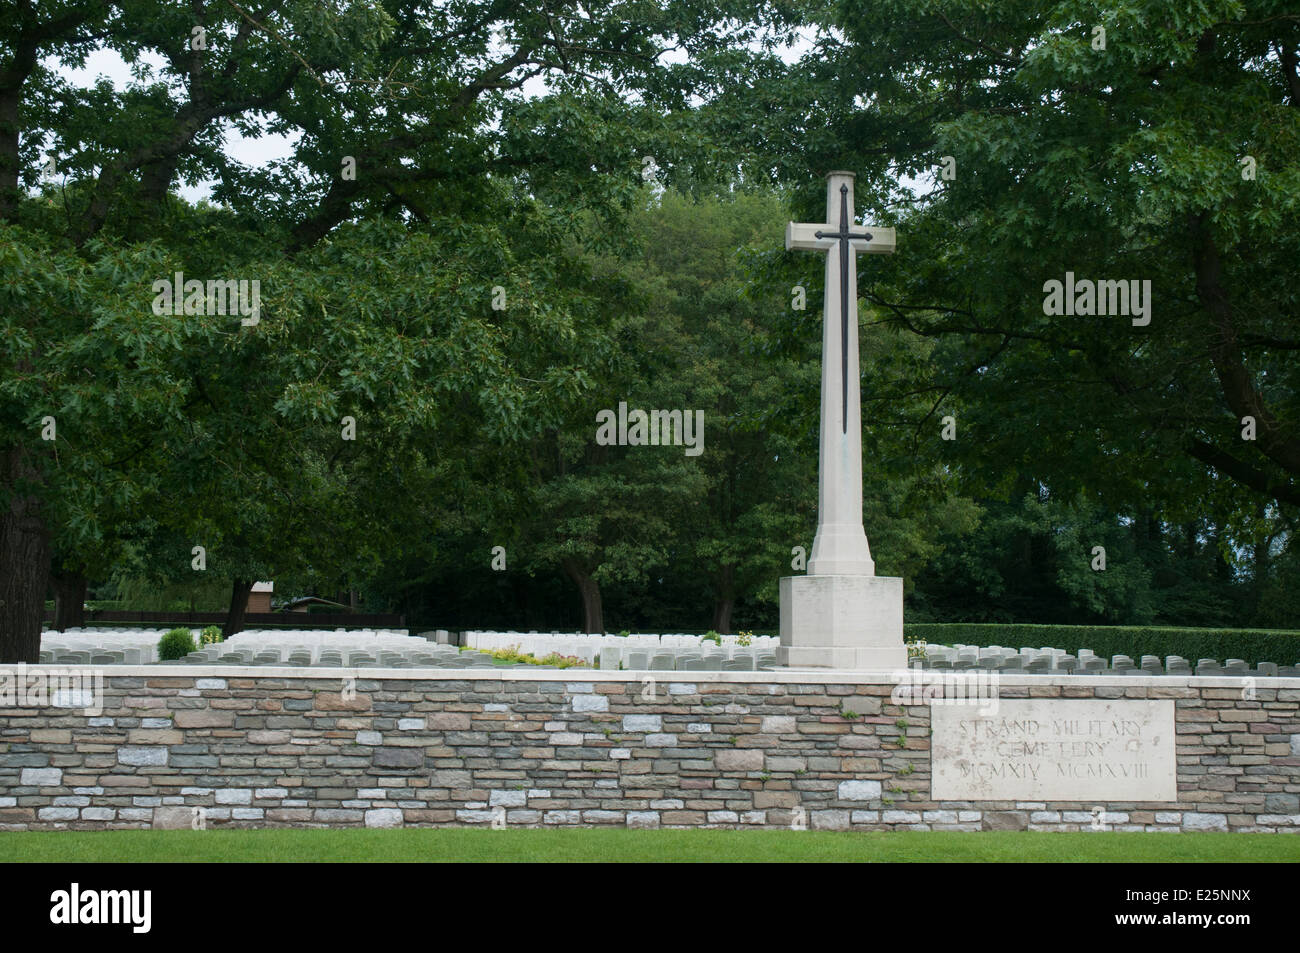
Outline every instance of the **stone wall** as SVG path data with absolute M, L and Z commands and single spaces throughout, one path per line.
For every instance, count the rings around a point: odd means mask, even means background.
M 716 672 L 669 673 L 652 686 L 642 673 L 528 670 L 435 672 L 363 670 L 352 684 L 323 670 L 155 666 L 105 668 L 102 714 L 47 707 L 0 707 L 0 829 L 453 825 L 687 827 L 785 827 L 805 821 L 813 829 L 1090 830 L 1101 806 L 1109 829 L 1143 831 L 1211 830 L 1300 832 L 1300 684 L 1294 679 L 1259 679 L 1245 692 L 1240 681 L 1222 678 L 1003 676 L 997 689 L 1001 698 L 1171 699 L 1175 706 L 1178 800 L 1172 803 L 936 802 L 930 796 L 930 707 L 890 703 L 895 684 L 880 675 Z

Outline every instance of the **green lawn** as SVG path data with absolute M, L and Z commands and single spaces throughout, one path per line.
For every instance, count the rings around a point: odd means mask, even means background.
M 1013 862 L 1300 862 L 1300 836 L 1277 834 L 1233 834 L 961 832 L 829 832 L 697 830 L 647 831 L 620 829 L 417 829 L 401 830 L 277 829 L 265 830 L 59 832 L 0 833 L 0 862 L 382 861 L 596 861 L 673 862 L 686 861 Z

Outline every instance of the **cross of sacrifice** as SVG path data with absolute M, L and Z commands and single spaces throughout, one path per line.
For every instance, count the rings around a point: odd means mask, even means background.
M 856 263 L 857 253 L 892 253 L 895 249 L 895 229 L 864 225 L 861 231 L 854 231 L 853 173 L 837 171 L 827 174 L 827 223 L 787 223 L 785 249 L 824 251 L 826 256 L 820 420 L 819 515 L 817 535 L 808 565 L 809 574 L 875 574 L 862 522 L 860 370 L 859 372 Z M 841 391 L 840 433 L 834 433 L 833 397 L 835 390 Z M 839 334 L 832 331 L 838 322 Z

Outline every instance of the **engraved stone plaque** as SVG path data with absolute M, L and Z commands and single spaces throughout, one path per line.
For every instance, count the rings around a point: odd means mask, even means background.
M 977 706 L 932 706 L 932 795 L 933 800 L 1100 801 L 1172 802 L 1176 800 L 1174 701 L 1170 700 L 1042 699 L 1000 699 L 994 714 L 983 713 Z

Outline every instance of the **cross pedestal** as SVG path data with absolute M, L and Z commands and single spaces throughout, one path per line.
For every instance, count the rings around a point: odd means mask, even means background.
M 857 253 L 891 253 L 895 246 L 894 229 L 853 224 L 853 172 L 831 172 L 827 177 L 827 224 L 787 224 L 785 248 L 825 252 L 826 258 L 820 424 L 818 528 L 805 575 L 780 579 L 780 663 L 792 667 L 874 670 L 905 668 L 907 659 L 902 630 L 902 579 L 877 576 L 862 521 L 861 415 L 859 379 L 856 263 Z

